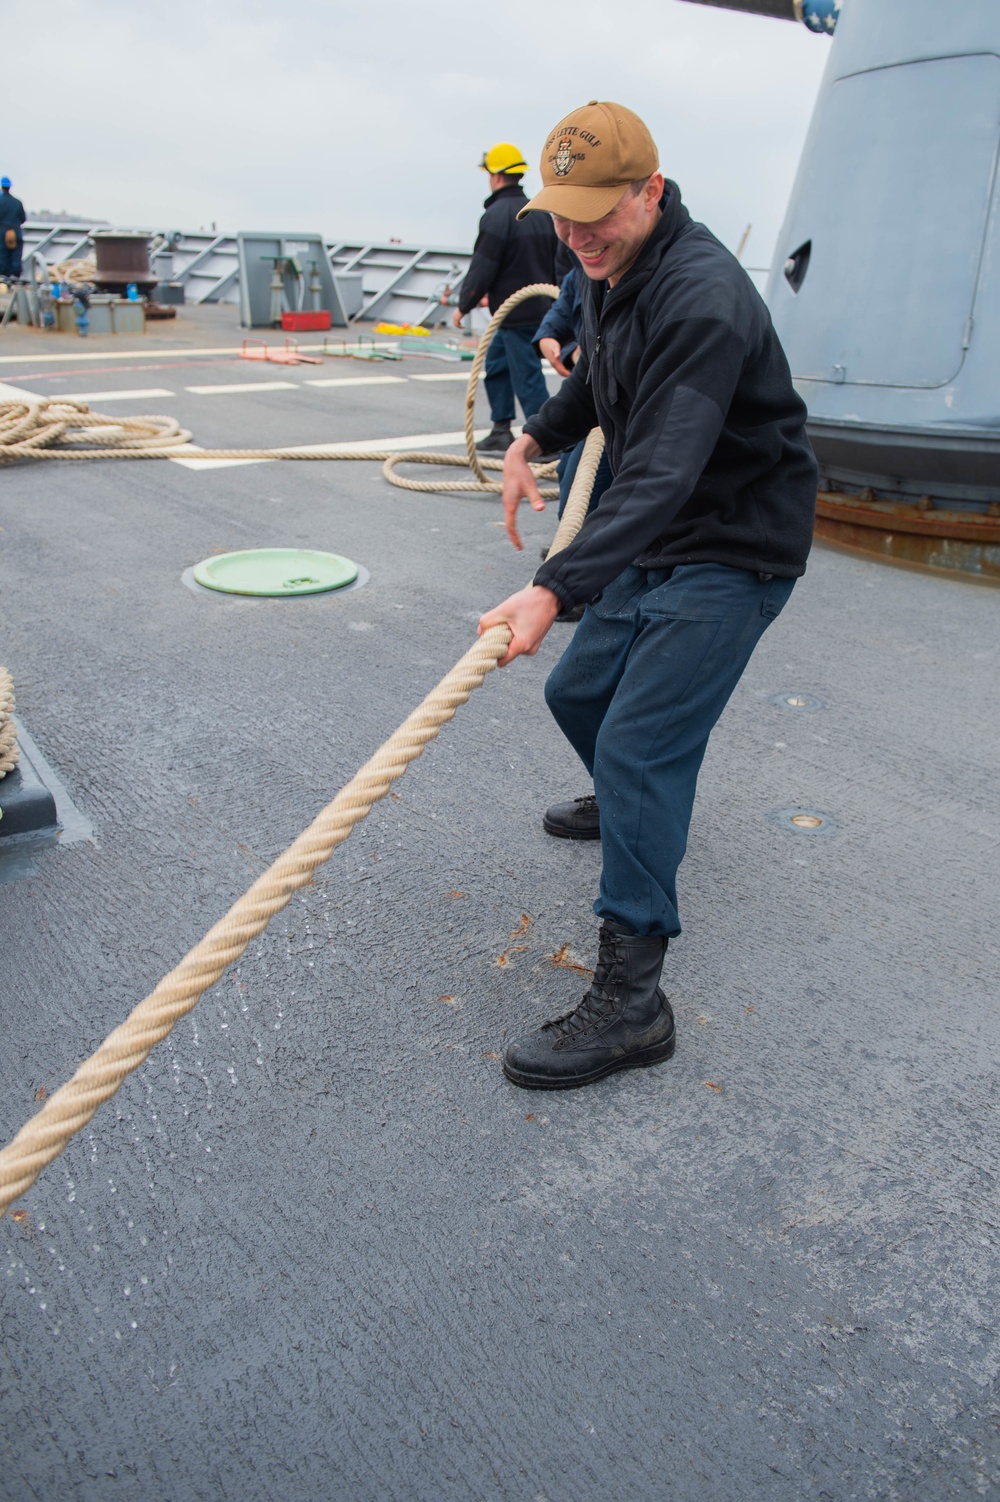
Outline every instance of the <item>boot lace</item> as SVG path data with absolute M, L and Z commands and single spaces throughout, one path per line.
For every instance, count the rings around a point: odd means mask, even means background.
M 563 1038 L 585 1032 L 599 1022 L 607 1019 L 614 1009 L 618 979 L 621 975 L 622 963 L 613 940 L 602 929 L 598 957 L 592 985 L 575 1008 L 543 1024 L 543 1029 L 553 1031 Z

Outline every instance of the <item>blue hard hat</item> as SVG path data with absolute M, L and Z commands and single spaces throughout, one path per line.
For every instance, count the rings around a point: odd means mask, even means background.
M 11 184 L 10 178 L 5 176 L 0 179 L 0 188 L 10 188 Z

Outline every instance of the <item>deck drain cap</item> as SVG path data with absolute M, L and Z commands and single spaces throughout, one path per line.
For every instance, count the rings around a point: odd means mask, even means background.
M 769 702 L 780 708 L 786 708 L 809 712 L 816 712 L 826 707 L 825 702 L 816 695 L 799 691 L 787 691 L 780 693 L 769 695 Z
M 359 567 L 353 561 L 336 554 L 314 550 L 291 548 L 268 548 L 224 553 L 204 560 L 193 567 L 193 577 L 198 584 L 220 592 L 251 596 L 284 597 L 328 592 L 345 587 L 358 579 Z
M 838 824 L 831 814 L 821 810 L 799 807 L 771 810 L 767 816 L 769 821 L 785 831 L 814 837 L 831 835 L 838 831 Z

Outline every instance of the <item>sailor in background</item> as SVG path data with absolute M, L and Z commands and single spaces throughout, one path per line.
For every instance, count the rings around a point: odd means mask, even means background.
M 0 279 L 8 281 L 20 279 L 22 266 L 23 238 L 21 227 L 27 218 L 22 202 L 11 194 L 11 180 L 5 176 L 0 179 L 0 247 Z
M 656 1063 L 674 1053 L 674 1018 L 659 982 L 668 940 L 680 932 L 675 876 L 685 852 L 697 778 L 710 735 L 764 631 L 782 610 L 806 564 L 814 518 L 818 472 L 805 431 L 806 414 L 765 306 L 739 263 L 704 226 L 692 221 L 676 185 L 660 175 L 656 147 L 643 121 L 619 104 L 592 101 L 560 122 L 542 149 L 543 188 L 523 212 L 548 219 L 581 266 L 581 359 L 505 454 L 503 499 L 508 533 L 518 548 L 517 509 L 522 497 L 543 508 L 529 464 L 540 452 L 571 447 L 599 423 L 605 438 L 614 478 L 572 543 L 542 564 L 531 584 L 482 617 L 480 630 L 506 622 L 513 636 L 504 662 L 535 653 L 560 610 L 588 603 L 573 639 L 545 685 L 548 706 L 593 779 L 594 794 L 548 808 L 542 825 L 552 836 L 601 839 L 602 873 L 595 911 L 602 921 L 593 983 L 578 1006 L 509 1046 L 503 1068 L 514 1084 L 557 1089 L 587 1084 L 619 1069 Z
M 458 304 L 452 323 L 460 328 L 463 317 L 485 300 L 491 314 L 514 292 L 533 283 L 557 282 L 557 261 L 568 266 L 548 216 L 533 215 L 521 222 L 517 217 L 528 201 L 520 183 L 527 166 L 515 145 L 500 142 L 484 154 L 480 167 L 488 173 L 491 192 L 485 202 L 472 259 L 461 285 Z M 538 411 L 548 394 L 538 352 L 533 342 L 533 334 L 548 306 L 546 298 L 530 299 L 513 310 L 492 340 L 485 362 L 485 384 L 492 420 L 492 431 L 476 445 L 481 452 L 502 454 L 513 441 L 511 426 L 515 416 L 515 394 L 526 418 Z

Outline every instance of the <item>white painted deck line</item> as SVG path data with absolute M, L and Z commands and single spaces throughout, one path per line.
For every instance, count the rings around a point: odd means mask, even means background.
M 196 458 L 183 458 L 177 457 L 168 461 L 193 470 L 209 470 L 246 465 L 272 462 L 268 460 L 248 459 L 216 459 L 200 460 Z M 195 455 L 198 451 L 198 445 L 189 445 L 177 451 L 181 453 Z
M 32 364 L 58 362 L 88 362 L 112 360 L 189 358 L 194 357 L 224 355 L 240 356 L 242 351 L 241 345 L 215 348 L 186 348 L 166 349 L 154 347 L 125 350 L 102 350 L 98 352 L 15 355 L 0 356 L 0 364 Z M 304 353 L 311 352 L 322 353 L 322 345 L 301 345 L 300 350 Z
M 446 381 L 461 381 L 468 382 L 469 374 L 469 367 L 464 370 L 456 372 L 412 374 L 408 379 L 419 381 L 435 382 Z
M 188 386 L 184 389 L 191 393 L 201 395 L 232 394 L 259 391 L 293 390 L 297 388 L 298 383 L 286 381 L 259 382 L 255 381 L 241 383 Z
M 87 362 L 106 360 L 123 360 L 153 358 L 162 359 L 225 355 L 241 356 L 242 346 L 229 346 L 214 348 L 179 348 L 173 349 L 151 348 L 120 350 L 103 350 L 96 352 L 37 354 L 0 356 L 0 365 L 50 363 L 54 361 Z M 299 345 L 301 353 L 323 353 L 323 345 Z M 376 348 L 397 349 L 397 342 L 378 342 Z M 258 336 L 248 334 L 247 338 L 254 338 Z
M 302 383 L 307 386 L 324 388 L 379 385 L 405 383 L 407 377 L 399 376 L 359 376 L 355 377 L 319 379 L 315 378 L 307 379 Z
M 380 438 L 323 444 L 288 446 L 298 452 L 308 452 L 324 449 L 346 454 L 372 450 L 399 451 L 441 448 L 464 444 L 466 434 L 458 432 L 409 435 L 395 438 Z M 230 467 L 247 464 L 275 462 L 270 460 L 246 459 L 205 460 L 197 458 L 197 445 L 190 445 L 178 452 L 185 454 L 169 461 L 194 470 Z M 475 431 L 474 436 L 477 441 L 490 430 L 482 428 Z M 512 430 L 518 435 L 521 430 L 516 424 Z
M 465 444 L 465 431 L 455 431 L 446 433 L 409 435 L 395 438 L 371 438 L 363 440 L 295 446 L 298 452 L 308 452 L 329 448 L 341 453 L 360 452 L 372 449 L 395 451 L 416 450 Z M 477 440 L 486 435 L 489 429 L 476 429 L 474 436 Z M 522 430 L 516 424 L 511 430 L 518 436 Z
M 175 396 L 174 391 L 163 388 L 146 388 L 130 390 L 78 392 L 74 393 L 53 392 L 44 394 L 46 400 L 80 401 L 90 403 L 109 401 L 140 400 Z

